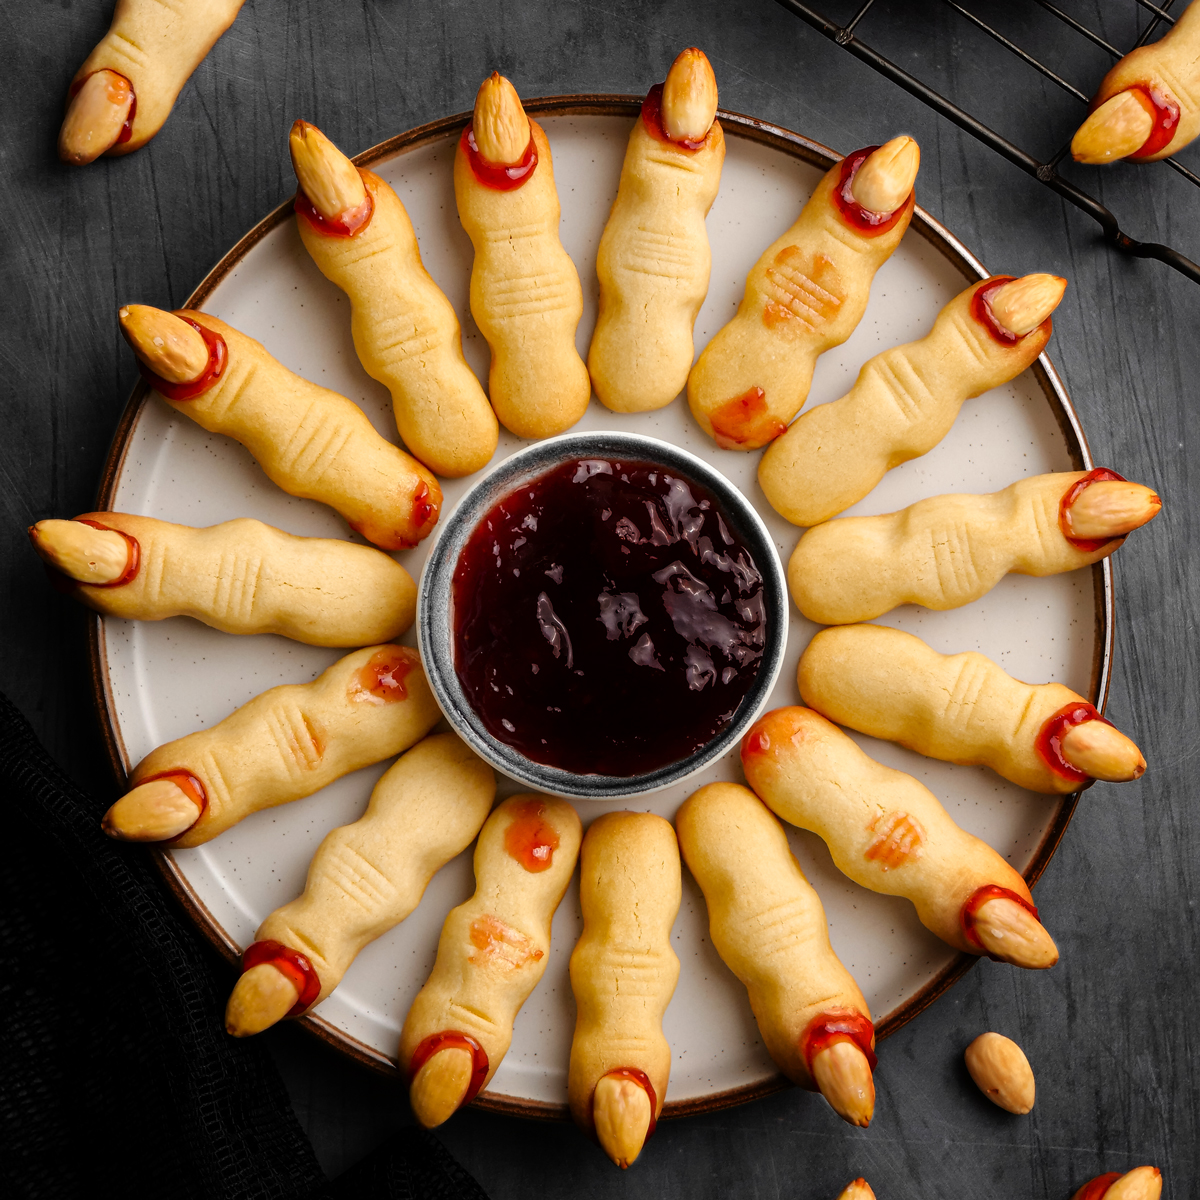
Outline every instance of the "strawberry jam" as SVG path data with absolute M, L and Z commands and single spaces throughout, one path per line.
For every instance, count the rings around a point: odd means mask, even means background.
M 374 199 L 369 189 L 359 205 L 337 214 L 332 218 L 324 216 L 314 205 L 302 188 L 297 190 L 294 202 L 294 211 L 307 222 L 317 232 L 329 237 L 352 238 L 368 226 L 374 213 Z
M 547 869 L 552 865 L 554 852 L 561 842 L 555 829 L 545 818 L 545 804 L 539 797 L 532 797 L 518 804 L 515 818 L 505 832 L 505 850 L 529 872 L 538 873 Z
M 491 735 L 534 761 L 576 773 L 625 777 L 651 772 L 691 755 L 728 727 L 757 674 L 766 643 L 766 604 L 762 577 L 747 547 L 732 533 L 709 492 L 670 469 L 646 462 L 581 459 L 568 462 L 506 495 L 485 515 L 460 554 L 453 581 L 454 666 L 467 699 Z
M 787 424 L 769 413 L 764 390 L 754 386 L 741 396 L 728 400 L 716 408 L 711 415 L 714 440 L 724 449 L 753 449 L 763 446 L 785 432 Z M 777 322 L 770 312 L 764 310 L 764 321 L 770 328 Z M 776 306 L 768 305 L 766 309 L 771 310 Z
M 1155 85 L 1133 86 L 1128 89 L 1153 119 L 1152 130 L 1143 144 L 1136 152 L 1127 156 L 1129 161 L 1143 161 L 1160 152 L 1172 141 L 1176 133 L 1181 113 L 1179 103 L 1168 93 Z
M 419 657 L 415 651 L 408 647 L 388 645 L 375 653 L 357 673 L 349 688 L 351 698 L 376 704 L 395 703 L 407 699 L 406 676 L 419 661 Z
M 1070 730 L 1083 723 L 1097 721 L 1107 725 L 1112 725 L 1090 703 L 1081 700 L 1069 703 L 1045 721 L 1035 740 L 1035 747 L 1042 760 L 1053 773 L 1073 783 L 1084 784 L 1090 779 L 1090 775 L 1069 763 L 1062 751 L 1062 741 Z

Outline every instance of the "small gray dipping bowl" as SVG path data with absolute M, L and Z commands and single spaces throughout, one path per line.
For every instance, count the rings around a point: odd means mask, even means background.
M 727 479 L 702 460 L 673 445 L 654 438 L 621 432 L 592 432 L 563 435 L 542 441 L 512 455 L 479 481 L 441 522 L 419 582 L 417 613 L 418 646 L 436 700 L 455 731 L 482 758 L 504 774 L 535 789 L 557 795 L 599 801 L 623 799 L 662 789 L 696 774 L 732 749 L 765 707 L 783 663 L 790 615 L 783 571 L 770 534 L 751 504 Z M 691 755 L 651 772 L 630 776 L 578 774 L 536 762 L 492 736 L 468 702 L 454 667 L 454 617 L 451 582 L 461 553 L 480 520 L 506 495 L 568 461 L 589 458 L 653 462 L 703 486 L 715 496 L 728 523 L 746 545 L 762 575 L 767 616 L 767 642 L 756 678 L 727 729 Z

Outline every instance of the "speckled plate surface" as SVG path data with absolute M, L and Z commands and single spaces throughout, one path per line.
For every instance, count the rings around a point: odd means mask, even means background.
M 96 617 L 92 642 L 96 695 L 115 770 L 122 775 L 154 746 L 215 722 L 269 686 L 310 680 L 341 654 L 269 636 L 232 638 L 183 617 L 151 624 Z M 335 512 L 276 490 L 240 445 L 202 431 L 139 384 L 115 436 L 99 506 L 200 526 L 251 515 L 295 534 L 350 537 Z M 189 301 L 258 339 L 288 367 L 357 401 L 384 436 L 396 437 L 388 395 L 359 366 L 350 339 L 348 301 L 317 270 L 302 248 L 288 204 L 263 220 L 217 266 Z M 879 621 L 918 634 L 941 652 L 980 649 L 1020 679 L 1062 682 L 1104 706 L 1112 632 L 1111 573 L 1105 565 L 1043 580 L 1011 575 L 983 600 L 947 613 L 904 606 Z M 232 960 L 251 940 L 263 917 L 301 891 L 310 856 L 329 829 L 358 818 L 386 763 L 350 775 L 305 800 L 257 814 L 198 850 L 157 851 L 165 877 L 208 937 Z M 1025 475 L 1091 467 L 1086 443 L 1065 393 L 1045 356 L 1020 378 L 967 404 L 950 435 L 933 452 L 894 471 L 850 513 L 887 512 L 942 491 L 993 491 Z M 683 968 L 664 1026 L 674 1052 L 667 1116 L 735 1104 L 786 1085 L 762 1047 L 744 991 L 711 948 L 703 899 L 685 870 L 683 903 L 672 937 Z M 722 113 L 728 148 L 721 189 L 707 223 L 714 259 L 710 290 L 695 330 L 698 351 L 732 315 L 753 261 L 793 220 L 833 154 L 813 142 L 750 118 Z M 907 902 L 866 892 L 840 875 L 818 838 L 791 830 L 792 847 L 826 906 L 834 948 L 864 990 L 881 1036 L 904 1024 L 972 963 L 924 930 Z M 305 1025 L 346 1054 L 389 1073 L 407 1006 L 431 969 L 442 919 L 474 890 L 469 851 L 440 870 L 409 920 L 370 945 Z M 852 338 L 818 362 L 809 407 L 843 395 L 865 360 L 886 347 L 924 335 L 943 303 L 986 271 L 951 235 L 919 209 L 900 247 L 876 277 L 866 314 Z M 596 247 L 616 189 L 629 129 L 639 106 L 628 98 L 596 96 L 528 102 L 550 137 L 562 210 L 561 238 L 579 270 L 586 300 L 577 345 L 585 355 L 596 311 Z M 468 312 L 471 246 L 457 220 L 451 174 L 455 140 L 466 118 L 459 115 L 399 136 L 358 157 L 395 187 L 414 221 L 425 265 L 459 312 L 468 362 L 486 380 L 487 348 Z M 1034 796 L 984 770 L 934 762 L 889 744 L 855 737 L 873 756 L 924 781 L 961 825 L 994 846 L 1032 882 L 1046 867 L 1077 799 Z M 552 951 L 546 973 L 517 1020 L 512 1048 L 477 1105 L 527 1115 L 565 1115 L 566 1072 L 574 1015 L 566 963 L 581 926 L 574 883 L 554 919 Z M 785 564 L 799 533 L 770 510 L 755 481 L 758 455 L 719 450 L 697 429 L 682 399 L 656 413 L 620 417 L 594 402 L 577 429 L 624 429 L 668 440 L 714 464 L 758 507 Z M 741 778 L 735 751 L 690 781 L 630 804 L 671 818 L 686 795 L 706 781 Z M 786 660 L 769 706 L 798 702 L 794 664 L 817 628 L 792 611 Z M 417 577 L 426 551 L 420 547 L 396 556 Z M 473 480 L 444 481 L 447 511 Z M 585 824 L 613 803 L 577 802 Z M 504 458 L 527 443 L 503 433 L 497 455 Z M 502 779 L 500 795 L 520 790 Z

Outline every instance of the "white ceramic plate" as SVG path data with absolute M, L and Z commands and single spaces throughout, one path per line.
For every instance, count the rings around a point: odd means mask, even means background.
M 307 647 L 275 636 L 232 638 L 183 617 L 151 624 L 98 618 L 93 653 L 98 695 L 116 768 L 125 771 L 155 746 L 216 722 L 271 685 L 311 680 L 344 652 Z M 99 506 L 198 526 L 250 515 L 296 534 L 351 537 L 335 512 L 276 490 L 240 445 L 205 432 L 138 386 L 114 444 Z M 351 344 L 348 301 L 311 263 L 285 207 L 255 227 L 202 284 L 191 302 L 263 342 L 289 368 L 355 399 L 385 436 L 395 437 L 389 397 L 360 367 Z M 956 611 L 938 614 L 909 605 L 881 620 L 919 634 L 940 651 L 981 650 L 1021 679 L 1059 681 L 1103 704 L 1111 630 L 1110 577 L 1105 566 L 1047 580 L 1010 576 L 986 598 Z M 204 847 L 161 854 L 168 878 L 206 932 L 230 957 L 249 944 L 265 915 L 300 892 L 312 852 L 329 829 L 357 819 L 386 763 L 348 776 L 305 800 L 253 816 Z M 932 453 L 895 471 L 851 513 L 886 512 L 939 492 L 995 490 L 1024 475 L 1091 466 L 1081 432 L 1046 360 L 1017 380 L 967 404 L 951 434 Z M 667 1109 L 675 1114 L 734 1103 L 784 1085 L 761 1044 L 744 991 L 711 948 L 702 896 L 685 872 L 683 905 L 672 936 L 683 970 L 664 1027 L 675 1053 Z M 831 156 L 822 147 L 758 121 L 727 116 L 728 151 L 720 193 L 707 222 L 714 259 L 710 291 L 695 330 L 698 351 L 734 312 L 748 270 L 765 246 L 791 224 Z M 836 951 L 862 987 L 882 1034 L 908 1019 L 973 961 L 952 951 L 919 924 L 911 904 L 865 891 L 842 877 L 815 836 L 791 831 L 792 847 L 824 902 Z M 442 920 L 474 890 L 469 851 L 440 871 L 409 919 L 368 947 L 307 1024 L 347 1053 L 389 1071 L 406 1009 L 431 968 Z M 612 96 L 531 102 L 550 136 L 563 215 L 560 234 L 584 281 L 585 307 L 577 344 L 585 356 L 596 312 L 595 250 L 616 189 L 635 104 Z M 940 307 L 983 270 L 955 240 L 920 211 L 902 245 L 876 278 L 865 317 L 849 342 L 820 359 L 809 406 L 841 396 L 868 356 L 926 333 Z M 461 116 L 404 135 L 359 157 L 395 187 L 415 223 L 425 264 L 461 316 L 467 360 L 486 380 L 487 348 L 467 311 L 471 248 L 457 218 L 450 172 Z M 1052 854 L 1074 803 L 1025 792 L 986 771 L 933 762 L 892 745 L 859 738 L 870 754 L 925 781 L 961 825 L 990 843 L 1032 880 Z M 574 1015 L 566 963 L 581 926 L 575 884 L 556 914 L 549 968 L 517 1020 L 513 1046 L 478 1104 L 535 1115 L 565 1112 L 566 1072 Z M 799 534 L 767 506 L 754 478 L 759 455 L 719 450 L 697 429 L 682 398 L 661 412 L 631 417 L 611 415 L 595 401 L 577 429 L 619 427 L 671 440 L 712 462 L 758 506 L 786 563 Z M 635 805 L 671 818 L 686 795 L 709 780 L 742 778 L 734 753 L 702 776 Z M 793 612 L 787 660 L 769 707 L 798 702 L 794 665 L 816 628 Z M 445 481 L 446 512 L 473 480 Z M 397 556 L 416 578 L 425 552 L 420 547 Z M 506 456 L 525 443 L 503 433 L 497 455 Z M 609 805 L 579 803 L 585 825 Z M 501 796 L 520 789 L 501 780 Z

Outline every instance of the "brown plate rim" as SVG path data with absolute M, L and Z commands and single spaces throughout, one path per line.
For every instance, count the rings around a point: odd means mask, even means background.
M 88 626 L 89 666 L 93 697 L 109 762 L 120 785 L 126 785 L 130 762 L 115 717 L 101 616 L 92 612 Z M 1113 578 L 1109 559 L 1092 566 L 1096 624 L 1089 699 L 1103 713 L 1109 692 L 1115 621 Z M 727 134 L 763 144 L 824 170 L 843 158 L 824 145 L 772 123 L 721 109 L 717 114 Z M 196 894 L 169 852 L 155 847 L 149 851 L 166 886 L 214 948 L 232 965 L 240 961 L 240 950 Z M 1076 469 L 1089 469 L 1093 466 L 1088 442 L 1067 392 L 1045 352 L 1031 368 L 1062 430 Z M 638 116 L 641 97 L 610 94 L 548 96 L 523 102 L 527 112 L 535 116 Z M 120 418 L 105 462 L 98 493 L 97 510 L 110 509 L 139 413 L 151 390 L 139 379 Z M 937 1000 L 979 960 L 960 951 L 944 970 L 876 1025 L 877 1041 L 888 1037 Z M 198 309 L 249 250 L 291 216 L 293 203 L 289 199 L 261 220 L 226 253 L 191 294 L 183 307 Z M 468 111 L 436 120 L 381 142 L 353 159 L 358 166 L 369 167 L 391 157 L 458 134 L 472 116 Z M 781 1073 L 763 1081 L 686 1100 L 665 1102 L 662 1117 L 668 1119 L 715 1111 L 758 1099 L 792 1085 Z M 399 1081 L 397 1063 L 319 1016 L 310 1014 L 297 1020 L 308 1033 L 355 1061 Z M 917 205 L 910 228 L 933 245 L 969 279 L 986 278 L 989 273 L 979 259 L 939 222 Z M 1055 816 L 1022 874 L 1032 888 L 1060 845 L 1082 792 L 1058 798 Z M 473 1100 L 474 1107 L 511 1116 L 556 1120 L 569 1119 L 567 1105 L 534 1101 L 486 1091 Z

